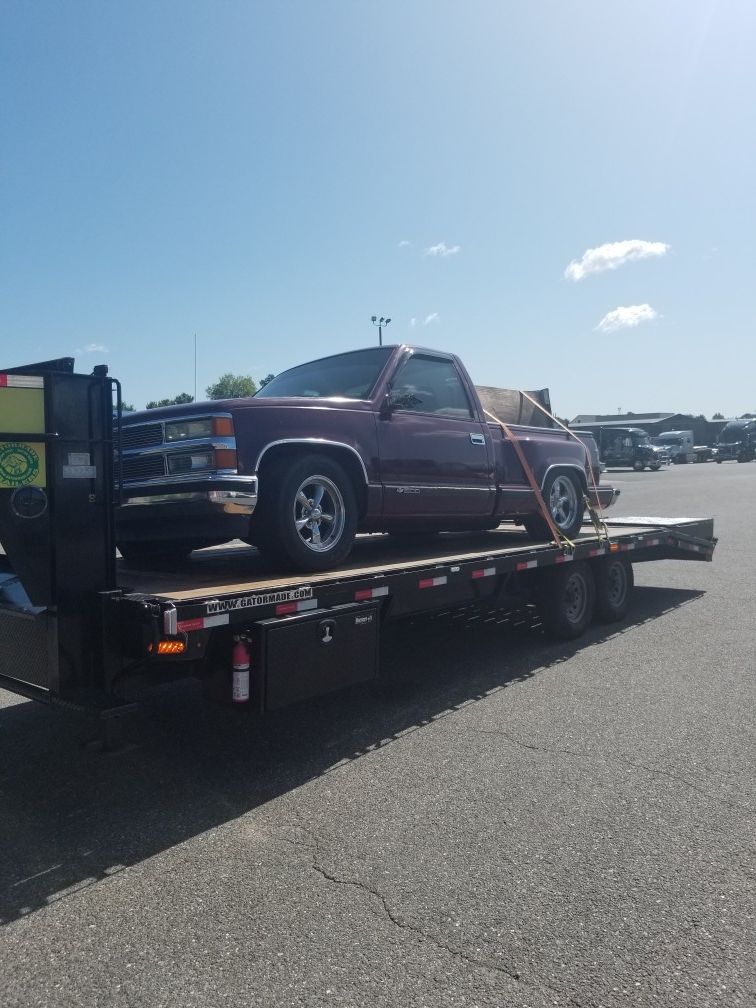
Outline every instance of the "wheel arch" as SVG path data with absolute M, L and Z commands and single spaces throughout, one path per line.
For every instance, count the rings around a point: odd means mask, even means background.
M 583 468 L 573 463 L 555 463 L 547 467 L 541 479 L 540 488 L 543 491 L 546 482 L 550 474 L 557 471 L 573 472 L 577 473 L 580 481 L 580 486 L 585 494 L 588 490 L 588 485 L 587 476 Z
M 255 469 L 260 481 L 259 493 L 264 493 L 264 482 L 266 473 L 281 460 L 300 458 L 310 455 L 321 455 L 329 458 L 341 465 L 352 483 L 357 500 L 360 517 L 364 514 L 367 508 L 367 496 L 368 480 L 365 465 L 357 450 L 348 444 L 316 439 L 284 439 L 266 445 L 258 455 Z

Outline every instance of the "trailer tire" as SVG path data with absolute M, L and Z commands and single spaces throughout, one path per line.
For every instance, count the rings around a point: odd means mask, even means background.
M 577 478 L 569 472 L 558 470 L 549 473 L 543 485 L 542 496 L 546 505 L 559 532 L 567 538 L 572 539 L 580 532 L 585 508 L 583 501 L 584 491 Z M 544 517 L 539 512 L 523 516 L 522 522 L 530 538 L 536 541 L 552 541 L 552 533 Z
M 634 581 L 632 564 L 624 557 L 610 556 L 592 562 L 596 591 L 595 616 L 598 621 L 609 623 L 621 620 L 626 614 L 630 604 Z
M 259 515 L 261 522 L 253 538 L 259 552 L 277 562 L 283 561 L 300 570 L 312 572 L 331 569 L 345 560 L 353 546 L 358 518 L 355 490 L 348 475 L 336 461 L 324 455 L 307 455 L 299 458 L 282 460 L 266 474 L 266 482 L 271 489 Z
M 584 632 L 593 617 L 596 591 L 593 572 L 585 561 L 576 561 L 546 569 L 540 575 L 536 598 L 537 605 L 546 634 L 553 639 L 568 640 L 577 638 Z

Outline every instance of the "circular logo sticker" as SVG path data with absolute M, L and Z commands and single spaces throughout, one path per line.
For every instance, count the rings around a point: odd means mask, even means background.
M 15 487 L 24 486 L 32 482 L 39 472 L 39 457 L 36 451 L 26 445 L 18 444 L 6 444 L 0 448 L 0 485 Z
M 36 518 L 41 516 L 47 511 L 47 497 L 44 490 L 35 486 L 25 486 L 14 490 L 11 499 L 11 507 L 15 515 L 21 518 Z

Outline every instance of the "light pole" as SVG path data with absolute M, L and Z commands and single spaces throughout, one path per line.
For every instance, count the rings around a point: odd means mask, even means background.
M 372 316 L 371 319 L 372 324 L 378 327 L 379 337 L 379 346 L 382 346 L 382 328 L 389 325 L 391 321 L 391 318 L 380 317 Z

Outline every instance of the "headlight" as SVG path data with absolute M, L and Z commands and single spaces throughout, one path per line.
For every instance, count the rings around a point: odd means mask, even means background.
M 212 436 L 213 430 L 213 421 L 211 417 L 201 419 L 170 423 L 166 423 L 165 428 L 165 438 L 166 442 L 172 442 L 208 438 Z
M 197 471 L 208 470 L 214 468 L 214 454 L 213 450 L 168 456 L 168 469 L 170 474 L 182 474 Z

